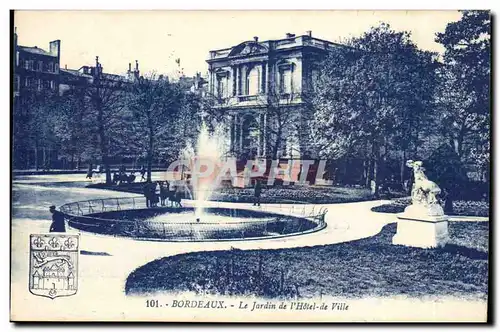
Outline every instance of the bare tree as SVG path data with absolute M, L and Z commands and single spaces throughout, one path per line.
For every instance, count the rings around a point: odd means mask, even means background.
M 113 75 L 103 74 L 102 67 L 96 56 L 96 66 L 94 70 L 93 81 L 89 86 L 87 90 L 87 100 L 90 105 L 91 114 L 94 118 L 94 130 L 96 134 L 102 160 L 106 174 L 106 183 L 111 183 L 111 153 L 116 152 L 118 145 L 126 143 L 128 128 L 126 124 L 130 117 L 128 113 L 126 98 L 127 93 L 126 89 L 129 84 L 124 78 Z
M 181 88 L 178 84 L 169 82 L 161 76 L 152 73 L 146 77 L 141 77 L 138 82 L 131 86 L 131 92 L 129 96 L 129 106 L 133 116 L 133 125 L 137 146 L 145 152 L 147 164 L 147 181 L 151 182 L 151 176 L 153 161 L 158 155 L 162 146 L 166 146 L 171 150 L 179 150 L 178 143 L 183 141 L 183 138 L 193 133 L 189 129 L 197 129 L 196 123 L 192 117 L 197 114 L 198 104 L 194 99 L 194 95 L 183 92 Z

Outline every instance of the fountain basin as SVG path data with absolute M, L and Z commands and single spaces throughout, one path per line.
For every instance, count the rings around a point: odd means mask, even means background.
M 170 207 L 159 207 L 157 208 L 149 208 L 103 211 L 79 215 L 65 213 L 69 227 L 81 231 L 105 235 L 125 237 L 141 240 L 162 241 L 218 241 L 273 238 L 304 234 L 317 231 L 325 227 L 324 218 L 324 213 L 317 216 L 295 216 L 255 210 L 214 207 L 204 208 L 204 214 L 199 218 L 195 213 L 195 207 L 174 208 Z M 64 206 L 61 211 L 65 212 Z

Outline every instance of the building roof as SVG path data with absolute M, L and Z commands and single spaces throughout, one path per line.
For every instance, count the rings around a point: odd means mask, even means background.
M 299 47 L 309 47 L 321 50 L 330 50 L 337 47 L 348 47 L 345 45 L 336 43 L 306 35 L 301 35 L 297 36 L 288 34 L 286 38 L 273 40 L 259 41 L 257 37 L 253 40 L 243 42 L 237 45 L 223 49 L 211 50 L 208 62 L 230 58 L 244 56 L 260 54 L 265 55 L 269 50 L 270 45 L 274 44 L 274 50 L 278 51 L 287 50 Z
M 76 77 L 89 79 L 93 79 L 93 75 L 88 73 L 85 73 L 85 68 L 92 69 L 94 68 L 90 66 L 83 66 L 77 70 L 75 69 L 70 69 L 66 68 L 60 69 L 61 73 L 64 74 L 70 75 Z M 105 80 L 116 81 L 123 81 L 125 82 L 130 80 L 126 77 L 127 76 L 122 75 L 106 73 L 102 73 L 102 74 L 101 78 Z
M 78 70 L 73 69 L 61 68 L 60 71 L 62 73 L 71 75 L 75 76 L 88 78 L 92 78 L 92 75 L 86 74 Z
M 35 46 L 35 47 L 22 46 L 18 46 L 18 48 L 26 52 L 35 54 L 57 57 L 49 52 L 48 52 L 43 49 L 39 48 Z

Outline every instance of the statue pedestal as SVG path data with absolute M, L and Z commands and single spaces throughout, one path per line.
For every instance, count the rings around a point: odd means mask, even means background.
M 444 246 L 449 241 L 448 226 L 448 218 L 442 212 L 441 206 L 430 208 L 411 205 L 402 214 L 398 215 L 397 232 L 392 239 L 392 243 L 396 245 L 402 245 L 423 248 L 432 248 Z

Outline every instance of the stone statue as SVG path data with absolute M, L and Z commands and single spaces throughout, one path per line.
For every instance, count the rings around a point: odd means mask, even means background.
M 444 214 L 443 210 L 436 196 L 441 193 L 441 190 L 436 183 L 428 179 L 424 172 L 425 170 L 422 161 L 418 161 L 408 160 L 406 163 L 407 166 L 413 169 L 414 175 L 414 181 L 411 194 L 412 200 L 412 205 L 408 208 L 416 212 L 417 208 L 422 212 L 425 209 L 427 215 L 434 216 L 440 216 Z
M 414 170 L 414 181 L 411 192 L 412 204 L 406 207 L 403 213 L 397 216 L 398 220 L 397 231 L 392 240 L 392 244 L 423 248 L 430 248 L 441 247 L 445 245 L 449 242 L 448 222 L 448 217 L 444 215 L 444 212 L 436 197 L 441 191 L 438 185 L 434 182 L 429 180 L 425 174 L 422 161 L 407 160 L 406 165 Z

